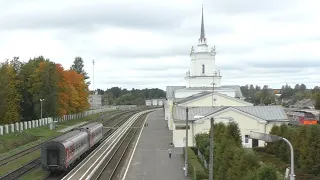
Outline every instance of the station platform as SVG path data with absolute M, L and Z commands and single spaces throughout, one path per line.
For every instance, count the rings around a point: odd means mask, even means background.
M 158 110 L 149 114 L 147 120 L 148 126 L 143 128 L 142 132 L 135 150 L 133 155 L 131 161 L 129 161 L 127 173 L 125 175 L 122 180 L 186 180 L 190 180 L 190 178 L 184 176 L 184 169 L 183 171 L 184 161 L 182 148 L 174 148 L 170 146 L 170 142 L 172 142 L 172 131 L 168 130 L 166 126 L 166 122 L 164 119 L 164 114 L 163 110 Z M 167 150 L 171 148 L 172 150 L 172 156 L 170 159 Z

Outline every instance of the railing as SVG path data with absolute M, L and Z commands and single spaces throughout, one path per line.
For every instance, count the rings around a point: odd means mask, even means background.
M 201 161 L 203 164 L 204 168 L 208 169 L 208 165 L 209 165 L 206 160 L 205 158 L 199 150 L 198 151 L 198 156 Z

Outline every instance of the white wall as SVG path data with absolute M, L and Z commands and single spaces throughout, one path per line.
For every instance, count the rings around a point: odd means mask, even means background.
M 175 98 L 183 98 L 194 95 L 195 94 L 197 94 L 203 92 L 203 90 L 192 90 L 184 89 L 180 89 L 175 91 Z M 231 97 L 235 97 L 236 96 L 235 91 L 234 89 L 227 89 L 225 90 L 214 90 L 214 92 L 226 95 Z M 209 90 L 209 91 L 213 92 L 210 90 Z
M 244 147 L 251 148 L 252 146 L 252 141 L 253 140 L 249 139 L 248 143 L 245 143 L 245 135 L 249 135 L 250 131 L 254 131 L 269 134 L 269 132 L 274 125 L 279 125 L 283 124 L 280 122 L 276 122 L 265 125 L 266 121 L 259 121 L 253 118 L 237 112 L 235 111 L 230 110 L 215 116 L 215 119 L 216 117 L 215 123 L 224 122 L 226 123 L 228 121 L 219 119 L 217 118 L 222 117 L 232 117 L 238 124 L 240 129 L 240 133 L 242 138 L 242 144 Z M 188 139 L 189 146 L 195 146 L 194 137 L 197 133 L 200 133 L 209 132 L 210 128 L 210 121 L 211 120 L 207 119 L 201 124 L 194 123 L 193 128 L 191 127 L 189 132 L 188 135 L 189 141 Z M 174 129 L 173 132 L 173 143 L 174 143 L 176 147 L 182 147 L 184 146 L 183 139 L 185 136 L 185 130 L 178 130 Z M 259 147 L 263 147 L 265 145 L 264 141 L 259 141 Z M 175 124 L 178 125 L 186 125 L 184 124 Z M 191 122 L 189 125 L 192 126 Z
M 147 106 L 151 106 L 152 104 L 151 100 L 145 100 L 146 107 Z
M 214 94 L 216 95 L 209 95 L 200 99 L 195 100 L 184 104 L 182 105 L 193 106 L 230 106 L 253 106 L 253 104 L 250 104 L 244 101 L 242 101 L 238 99 L 230 99 L 226 97 L 220 96 L 222 95 L 218 95 Z M 213 101 L 214 98 L 217 101 Z
M 205 66 L 205 75 L 213 75 L 213 71 L 215 70 L 215 57 L 209 52 L 207 47 L 202 47 L 206 49 L 198 50 L 200 50 L 200 53 L 193 53 L 191 56 L 191 64 L 190 75 L 193 76 L 198 76 L 203 75 L 202 72 L 202 64 L 206 65 Z
M 201 77 L 197 77 L 195 78 L 186 76 L 185 79 L 185 81 L 187 88 L 190 87 L 212 87 L 213 77 L 211 76 Z M 215 87 L 221 87 L 221 77 L 217 77 L 219 76 L 215 77 L 214 78 Z
M 102 105 L 102 95 L 94 94 L 96 95 L 89 95 L 89 96 L 88 100 L 90 104 L 90 108 L 93 107 L 93 109 L 99 109 Z

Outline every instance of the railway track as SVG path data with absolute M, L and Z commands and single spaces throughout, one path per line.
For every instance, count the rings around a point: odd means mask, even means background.
M 26 173 L 33 169 L 41 166 L 41 162 L 40 158 L 38 158 L 36 159 L 31 161 L 17 169 L 1 177 L 1 180 L 15 180 L 22 176 Z
M 36 159 L 31 161 L 30 161 L 19 168 L 4 175 L 0 177 L 0 180 L 11 180 L 16 179 L 22 176 L 28 172 L 38 167 L 41 167 L 41 161 L 40 157 Z M 41 148 L 41 145 L 46 142 L 44 142 L 40 144 L 27 149 L 5 159 L 3 163 L 2 161 L 0 167 L 10 162 L 28 154 L 37 150 Z M 136 113 L 137 109 L 133 111 L 127 111 L 113 114 L 112 118 L 108 118 L 108 120 L 104 121 L 103 124 L 106 125 L 111 125 L 114 121 L 116 119 L 120 117 L 124 116 L 126 117 L 122 119 L 118 122 L 114 123 L 113 127 L 115 127 L 119 125 L 123 120 L 129 116 L 129 118 L 132 114 Z M 50 174 L 45 178 L 47 179 L 61 179 L 61 172 L 60 175 Z M 106 131 L 104 135 L 105 137 L 112 133 L 113 129 Z M 51 138 L 53 139 L 47 140 L 49 141 L 58 137 Z M 95 119 L 97 120 L 101 118 L 101 117 L 97 118 Z
M 132 116 L 127 120 L 118 128 L 104 141 L 88 156 L 65 176 L 61 179 L 64 180 L 76 180 L 95 179 L 92 177 L 94 177 L 98 169 L 104 166 L 101 166 L 103 162 L 105 162 L 106 158 L 111 154 L 114 148 L 117 148 L 118 142 L 122 141 L 122 137 L 126 135 L 128 131 L 130 131 L 131 128 L 138 120 L 143 114 L 148 113 L 155 110 L 145 110 L 135 114 Z M 131 136 L 129 134 L 127 137 Z
M 64 134 L 68 132 L 70 131 L 68 131 L 64 133 L 63 134 L 56 137 L 51 138 L 46 141 L 43 142 L 39 144 L 26 149 L 18 152 L 10 156 L 0 159 L 0 168 L 5 165 L 17 159 L 33 152 L 41 148 L 41 145 L 48 141 L 49 141 L 63 135 Z M 101 117 L 105 115 L 106 114 L 102 115 L 94 120 L 92 121 L 98 121 Z M 115 114 L 110 114 L 113 115 L 117 115 L 117 111 Z
M 114 121 L 111 120 L 104 122 L 104 125 L 108 125 L 110 127 L 104 134 L 104 138 L 103 136 L 102 141 L 106 140 L 113 132 L 117 130 L 118 126 L 119 127 L 127 121 L 132 115 L 137 113 L 138 112 L 142 110 L 135 110 L 133 111 L 127 112 L 122 114 L 118 117 L 116 117 L 120 119 L 119 121 L 115 121 L 116 119 L 112 120 Z M 59 180 L 63 178 L 68 172 L 60 174 L 58 173 L 48 173 L 48 174 L 45 179 L 46 180 Z M 83 157 L 86 158 L 86 157 L 87 156 Z M 76 163 L 75 167 L 77 165 Z
M 117 178 L 115 177 L 118 167 L 126 153 L 128 148 L 133 140 L 135 139 L 136 133 L 137 135 L 139 129 L 141 129 L 144 124 L 144 121 L 148 113 L 146 113 L 141 116 L 138 119 L 131 127 L 121 139 L 117 144 L 117 146 L 113 149 L 109 155 L 101 165 L 100 167 L 96 172 L 91 179 L 94 180 L 109 180 Z

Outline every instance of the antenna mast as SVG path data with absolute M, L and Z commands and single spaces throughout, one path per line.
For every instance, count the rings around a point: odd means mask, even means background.
M 92 86 L 93 90 L 93 94 L 95 94 L 94 83 L 94 64 L 95 62 L 93 58 L 92 62 L 93 66 L 93 88 Z
M 213 74 L 213 78 L 212 87 L 212 108 L 214 105 L 214 100 L 215 102 L 214 95 L 214 84 L 215 86 L 214 80 L 215 74 Z
M 92 81 L 92 86 L 93 90 L 92 99 L 92 111 L 94 108 L 94 97 L 95 93 L 94 86 L 94 64 L 95 62 L 93 58 L 92 62 L 93 66 L 93 69 L 92 74 L 93 72 Z

